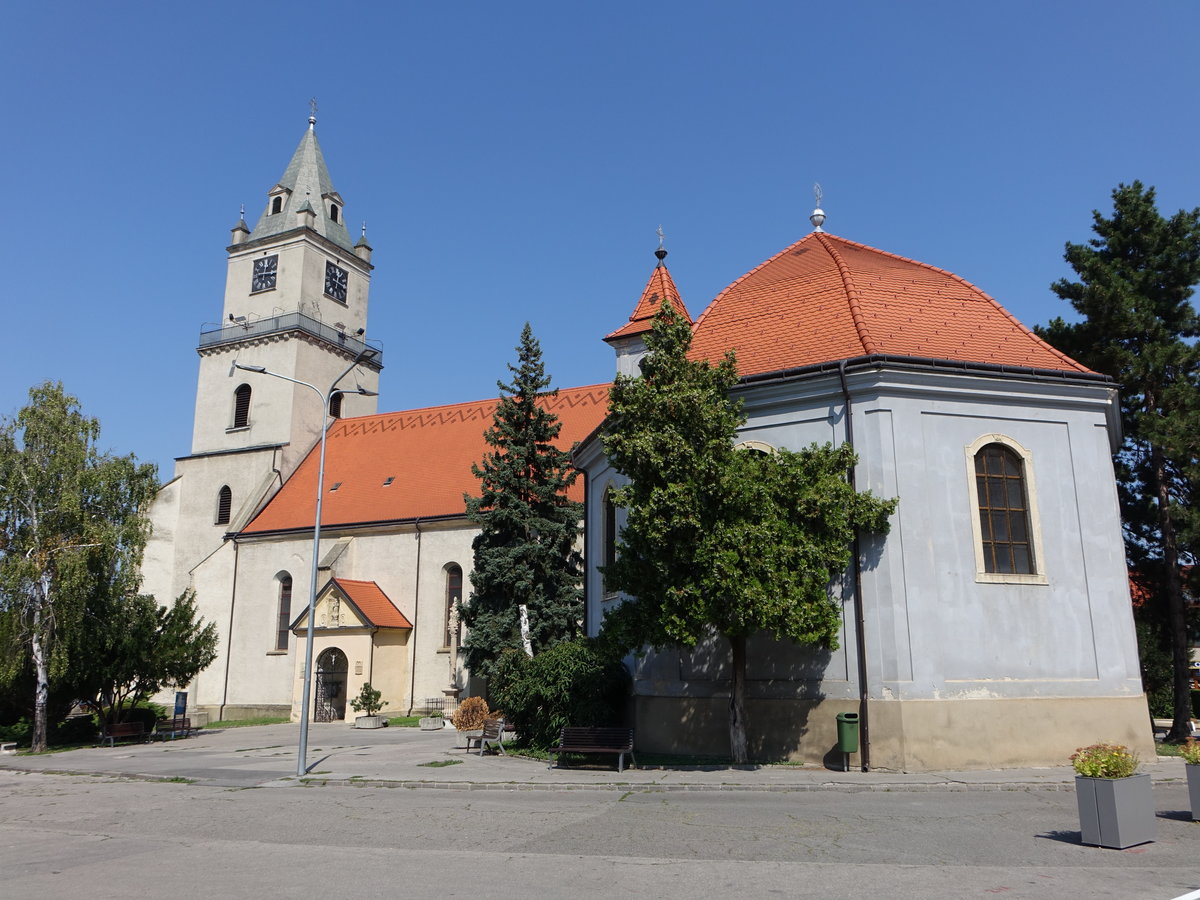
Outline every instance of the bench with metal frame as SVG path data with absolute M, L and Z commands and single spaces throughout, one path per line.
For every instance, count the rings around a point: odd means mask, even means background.
M 559 746 L 549 749 L 549 769 L 554 767 L 556 754 L 560 762 L 563 754 L 569 753 L 592 754 L 614 754 L 618 756 L 618 771 L 622 773 L 624 766 L 624 758 L 627 753 L 635 767 L 637 765 L 633 750 L 633 729 L 612 727 L 564 727 L 561 732 Z

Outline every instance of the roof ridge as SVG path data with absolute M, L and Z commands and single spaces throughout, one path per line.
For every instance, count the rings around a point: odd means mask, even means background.
M 826 238 L 831 237 L 821 232 L 815 232 L 817 240 L 833 259 L 838 268 L 845 292 L 851 316 L 860 342 L 865 352 L 872 355 L 878 352 L 878 348 L 870 335 L 862 309 L 860 299 L 849 268 L 842 257 Z
M 1047 348 L 1056 356 L 1082 372 L 1089 372 L 1093 371 L 1045 341 L 1012 314 L 1005 306 L 983 289 L 958 274 L 931 264 L 874 247 L 869 245 L 830 234 L 825 236 L 849 245 L 876 253 L 944 275 L 958 282 L 976 292 L 989 302 L 1011 322 L 1041 345 Z

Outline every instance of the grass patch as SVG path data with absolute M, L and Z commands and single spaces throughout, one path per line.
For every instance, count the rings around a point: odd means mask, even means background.
M 419 727 L 420 716 L 396 716 L 388 718 L 389 727 Z
M 221 720 L 207 724 L 203 730 L 216 729 L 223 729 L 265 725 L 282 724 L 290 722 L 290 717 L 259 716 L 246 719 L 232 720 Z
M 426 767 L 443 767 L 461 764 L 463 761 L 459 759 L 444 759 L 418 764 L 419 766 Z
M 194 784 L 195 780 L 191 778 L 179 776 L 165 778 L 159 779 L 160 782 L 167 783 Z
M 1181 757 L 1182 742 L 1165 742 L 1156 743 L 1157 756 L 1172 757 Z

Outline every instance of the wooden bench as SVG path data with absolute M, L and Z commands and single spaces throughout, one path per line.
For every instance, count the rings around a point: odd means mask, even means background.
M 189 737 L 193 729 L 189 717 L 176 717 L 169 719 L 161 719 L 156 723 L 153 737 L 162 740 L 173 739 L 178 735 Z
M 627 753 L 636 767 L 636 759 L 633 752 L 633 729 L 610 727 L 564 727 L 561 732 L 559 746 L 550 749 L 549 768 L 554 768 L 556 754 L 561 759 L 562 754 L 569 753 L 596 754 L 618 754 L 618 772 L 623 771 L 624 758 Z
M 114 740 L 119 739 L 140 739 L 144 742 L 148 740 L 142 721 L 117 723 L 112 725 L 102 725 L 98 743 L 103 744 L 106 740 L 110 747 L 114 746 Z
M 468 754 L 474 742 L 479 747 L 479 755 L 482 756 L 486 747 L 493 746 L 499 749 L 502 755 L 506 755 L 502 742 L 506 722 L 502 719 L 486 720 L 480 735 L 466 735 Z

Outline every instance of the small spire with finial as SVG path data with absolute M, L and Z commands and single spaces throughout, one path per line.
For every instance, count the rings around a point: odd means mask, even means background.
M 658 266 L 661 267 L 665 258 L 668 254 L 664 247 L 665 235 L 663 228 L 660 224 L 656 231 L 659 241 L 659 245 L 654 254 L 658 260 Z
M 310 130 L 315 130 L 316 116 L 318 107 L 316 98 L 312 97 L 309 101 L 310 111 L 310 115 L 308 119 Z
M 823 195 L 822 189 L 819 183 L 814 183 L 814 193 L 815 207 L 809 218 L 815 232 L 823 232 L 822 226 L 826 218 L 826 215 L 821 207 Z

